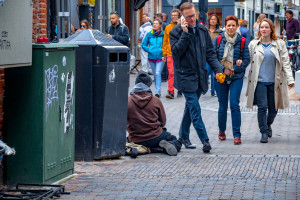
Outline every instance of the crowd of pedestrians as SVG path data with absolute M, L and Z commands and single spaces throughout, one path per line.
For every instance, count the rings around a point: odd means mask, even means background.
M 233 15 L 225 17 L 225 26 L 221 30 L 218 16 L 214 14 L 210 15 L 205 26 L 197 20 L 195 7 L 193 3 L 186 2 L 181 5 L 180 10 L 176 9 L 171 11 L 171 23 L 167 24 L 168 15 L 164 13 L 157 13 L 152 23 L 147 13 L 142 16 L 143 23 L 140 28 L 138 38 L 141 45 L 141 54 L 142 70 L 137 76 L 135 85 L 128 98 L 127 130 L 129 134 L 128 141 L 149 147 L 152 152 L 162 152 L 175 156 L 180 151 L 182 144 L 187 148 L 195 149 L 196 145 L 192 144 L 189 138 L 192 123 L 199 138 L 203 145 L 202 150 L 206 153 L 212 149 L 205 126 L 201 116 L 201 108 L 198 99 L 209 90 L 209 81 L 211 96 L 217 96 L 219 104 L 218 115 L 219 140 L 226 140 L 226 130 L 228 102 L 230 106 L 233 138 L 233 144 L 237 145 L 242 144 L 240 100 L 246 69 L 250 67 L 246 94 L 248 108 L 258 107 L 257 118 L 261 136 L 260 143 L 267 143 L 272 136 L 272 130 L 271 126 L 275 119 L 278 109 L 283 109 L 289 107 L 288 88 L 295 86 L 290 65 L 286 43 L 275 34 L 275 27 L 272 21 L 263 14 L 259 15 L 253 27 L 254 35 L 252 41 L 247 21 L 243 20 L 240 26 L 237 18 Z M 177 97 L 185 96 L 185 108 L 180 126 L 178 139 L 167 131 L 165 125 L 167 120 L 162 102 L 160 101 L 163 66 L 167 66 L 168 82 L 168 89 L 166 98 L 174 99 L 176 88 L 178 92 Z M 110 12 L 111 26 L 105 31 L 108 36 L 124 45 L 130 47 L 129 31 L 127 26 L 121 22 L 118 12 Z M 300 31 L 298 20 L 294 19 L 292 10 L 286 10 L 286 35 L 288 40 L 295 39 Z M 76 32 L 89 29 L 89 22 L 83 19 L 80 23 L 80 29 Z M 150 88 L 153 81 L 150 75 L 154 75 L 155 89 L 154 96 Z M 224 81 L 215 80 L 221 73 L 226 77 Z
M 155 82 L 155 96 L 150 89 L 152 81 L 147 65 L 143 66 L 143 70 L 138 74 L 135 85 L 129 96 L 127 130 L 129 134 L 129 140 L 150 148 L 152 152 L 164 152 L 170 155 L 176 155 L 180 150 L 182 144 L 187 148 L 196 148 L 196 145 L 192 144 L 189 138 L 191 125 L 192 123 L 199 138 L 203 145 L 202 150 L 206 153 L 212 150 L 206 128 L 201 116 L 201 108 L 198 99 L 209 90 L 209 77 L 210 75 L 211 96 L 217 96 L 219 104 L 218 116 L 219 140 L 226 140 L 226 131 L 228 102 L 230 106 L 233 138 L 233 144 L 238 145 L 242 144 L 240 100 L 246 69 L 249 68 L 247 91 L 247 107 L 252 108 L 254 104 L 258 106 L 257 118 L 261 136 L 260 143 L 267 143 L 272 134 L 271 126 L 276 116 L 278 109 L 283 109 L 289 106 L 288 89 L 294 86 L 294 82 L 289 62 L 287 48 L 285 42 L 277 37 L 273 22 L 263 14 L 259 15 L 257 21 L 254 25 L 254 39 L 251 39 L 247 20 L 243 21 L 239 27 L 238 19 L 234 16 L 226 16 L 224 29 L 220 29 L 220 22 L 217 15 L 210 15 L 206 27 L 196 19 L 196 10 L 194 4 L 186 2 L 181 5 L 180 10 L 176 9 L 171 11 L 171 24 L 164 26 L 163 15 L 157 17 L 152 24 L 143 18 L 149 17 L 145 14 L 142 19 L 144 23 L 140 29 L 140 38 L 142 45 L 142 55 L 146 55 L 143 63 L 150 63 Z M 185 100 L 185 107 L 179 130 L 179 139 L 169 134 L 165 128 L 166 118 L 163 106 L 160 100 L 161 94 L 161 72 L 166 61 L 169 75 L 168 82 L 168 89 L 166 98 L 173 99 L 177 88 L 179 97 L 183 94 Z M 289 38 L 295 36 L 299 29 L 293 19 L 289 19 L 290 11 L 286 11 L 288 22 L 287 29 Z M 226 76 L 224 81 L 216 80 L 220 75 Z

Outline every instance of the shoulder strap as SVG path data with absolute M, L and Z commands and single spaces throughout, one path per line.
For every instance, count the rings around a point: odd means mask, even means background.
M 222 38 L 222 34 L 219 34 L 217 40 L 217 53 L 216 51 L 217 55 L 218 60 L 219 58 L 219 51 L 220 45 Z
M 240 59 L 242 59 L 244 48 L 246 40 L 243 36 L 241 40 L 240 53 Z
M 220 46 L 220 44 L 222 39 L 222 35 L 220 33 L 218 36 L 217 43 L 218 49 Z
M 241 49 L 244 49 L 245 41 L 246 43 L 246 38 L 242 37 L 241 44 Z

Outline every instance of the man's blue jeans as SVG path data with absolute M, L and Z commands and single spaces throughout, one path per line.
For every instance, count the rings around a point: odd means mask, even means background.
M 241 92 L 243 85 L 243 78 L 242 78 L 231 81 L 230 83 L 225 82 L 221 84 L 221 83 L 217 82 L 217 87 L 216 89 L 219 103 L 218 120 L 219 131 L 224 132 L 225 132 L 226 128 L 227 119 L 228 99 L 228 97 L 230 102 L 231 116 L 232 122 L 233 136 L 236 137 L 241 137 L 240 126 L 241 128 L 241 116 L 240 107 L 239 105 Z
M 154 73 L 155 82 L 156 92 L 156 93 L 160 94 L 161 92 L 161 74 L 163 67 L 165 63 L 165 62 L 162 61 L 157 63 L 150 62 L 150 64 L 152 69 L 152 73 Z
M 274 121 L 275 118 L 277 114 L 277 111 L 275 107 L 274 87 L 274 84 L 269 85 L 265 85 L 259 82 L 258 81 L 255 92 L 255 97 L 257 101 L 258 113 L 257 111 L 258 122 L 261 134 L 262 133 L 268 133 L 268 125 L 271 125 Z
M 216 80 L 215 79 L 215 75 L 213 71 L 208 63 L 206 63 L 207 73 L 207 77 L 209 80 L 209 75 L 211 75 L 211 91 L 210 89 L 211 93 L 215 93 L 215 84 Z
M 199 97 L 200 99 L 201 93 L 199 89 L 197 92 L 183 92 L 183 94 L 186 100 L 185 108 L 182 121 L 180 127 L 179 136 L 184 139 L 189 139 L 190 128 L 191 124 L 192 123 L 202 143 L 206 140 L 208 139 L 208 138 L 205 126 L 201 116 L 201 110 L 199 102 Z
M 161 135 L 153 139 L 137 143 L 138 144 L 145 146 L 149 148 L 150 148 L 151 152 L 155 153 L 156 151 L 157 153 L 157 148 L 161 148 L 159 146 L 159 144 L 161 140 L 165 140 L 174 145 L 179 153 L 180 149 L 181 151 L 181 146 L 182 146 L 181 142 L 177 140 L 176 136 L 170 134 L 170 133 L 163 129 L 163 131 Z

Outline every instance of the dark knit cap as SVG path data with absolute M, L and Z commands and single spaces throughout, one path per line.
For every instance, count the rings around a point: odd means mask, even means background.
M 141 83 L 139 82 L 143 83 L 149 87 L 150 87 L 152 83 L 152 78 L 148 75 L 149 74 L 143 71 L 140 71 L 137 76 L 135 83 L 136 84 Z

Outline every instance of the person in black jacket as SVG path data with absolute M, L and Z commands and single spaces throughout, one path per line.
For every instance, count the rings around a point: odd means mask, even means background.
M 114 11 L 110 13 L 110 20 L 112 25 L 111 26 L 107 28 L 106 33 L 109 37 L 130 48 L 129 35 L 129 31 L 128 27 L 124 24 L 120 23 L 120 20 L 119 15 L 117 11 Z M 130 74 L 136 74 L 133 71 L 135 63 L 135 58 L 132 54 L 130 57 Z
M 195 145 L 192 145 L 189 139 L 191 121 L 203 145 L 202 152 L 209 152 L 211 148 L 205 127 L 201 115 L 201 110 L 199 102 L 200 95 L 206 93 L 208 89 L 206 62 L 208 63 L 216 74 L 223 72 L 223 68 L 218 61 L 216 55 L 211 39 L 206 28 L 197 21 L 196 20 L 196 14 L 195 7 L 193 3 L 186 2 L 181 5 L 180 9 L 184 19 L 182 19 L 181 24 L 176 25 L 170 32 L 170 41 L 174 64 L 174 72 L 175 78 L 174 83 L 174 87 L 182 92 L 186 100 L 186 104 L 179 133 L 180 141 L 184 144 L 186 148 L 195 148 Z
M 107 28 L 106 32 L 109 37 L 117 41 L 126 46 L 130 47 L 129 40 L 129 30 L 127 26 L 123 24 L 120 23 L 120 21 L 119 16 L 117 11 L 114 11 L 110 13 L 110 20 L 112 25 L 111 26 Z

